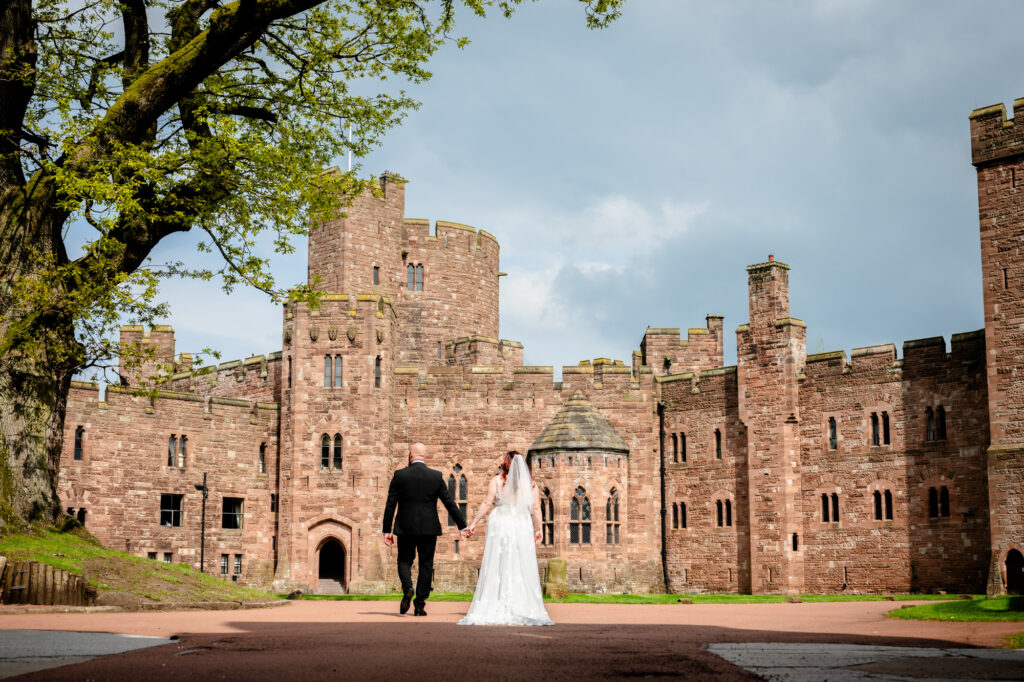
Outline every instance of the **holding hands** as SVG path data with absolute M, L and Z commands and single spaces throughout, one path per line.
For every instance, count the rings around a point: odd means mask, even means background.
M 475 531 L 475 523 L 471 525 L 464 528 L 460 531 L 462 538 L 467 539 L 471 538 Z

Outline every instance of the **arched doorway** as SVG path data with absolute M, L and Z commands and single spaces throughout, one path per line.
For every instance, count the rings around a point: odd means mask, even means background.
M 1011 594 L 1024 594 L 1024 555 L 1016 549 L 1011 549 L 1008 553 L 1005 561 L 1006 579 L 1006 591 Z
M 345 573 L 346 559 L 345 549 L 339 541 L 333 538 L 329 538 L 319 548 L 318 585 L 318 594 L 344 594 L 346 590 L 346 577 Z

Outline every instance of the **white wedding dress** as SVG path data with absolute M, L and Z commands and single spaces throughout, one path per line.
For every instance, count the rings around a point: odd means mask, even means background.
M 535 541 L 532 515 L 534 492 L 528 469 L 521 455 L 517 455 L 512 461 L 505 485 L 499 488 L 493 508 L 488 518 L 484 553 L 472 602 L 466 615 L 458 625 L 553 625 L 544 607 L 536 558 Z

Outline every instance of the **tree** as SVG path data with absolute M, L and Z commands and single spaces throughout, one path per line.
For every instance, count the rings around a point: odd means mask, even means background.
M 331 159 L 348 151 L 363 155 L 417 103 L 403 91 L 373 92 L 389 77 L 419 83 L 431 77 L 425 66 L 432 53 L 451 36 L 456 11 L 511 14 L 521 0 L 24 0 L 5 0 L 0 15 L 0 528 L 57 519 L 56 470 L 62 446 L 67 393 L 74 373 L 112 359 L 118 351 L 112 335 L 121 322 L 153 322 L 165 312 L 156 297 L 160 280 L 169 277 L 219 278 L 226 289 L 244 283 L 276 297 L 310 295 L 302 290 L 279 291 L 254 245 L 269 234 L 280 253 L 292 250 L 291 239 L 305 233 L 310 216 L 325 215 L 373 183 L 349 173 L 323 174 Z M 199 248 L 219 254 L 221 266 L 212 269 L 149 262 L 154 247 L 171 234 L 192 231 L 200 235 Z M 622 0 L 581 0 L 588 27 L 602 27 L 618 15 Z M 80 224 L 89 232 L 81 252 L 69 252 L 69 229 Z M 350 142 L 341 132 L 348 125 L 358 133 Z

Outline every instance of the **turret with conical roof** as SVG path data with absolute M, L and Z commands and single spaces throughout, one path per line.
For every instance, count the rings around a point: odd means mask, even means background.
M 528 451 L 528 455 L 538 455 L 558 451 L 598 451 L 629 454 L 629 447 L 607 420 L 598 412 L 581 391 L 576 391 L 534 441 Z

